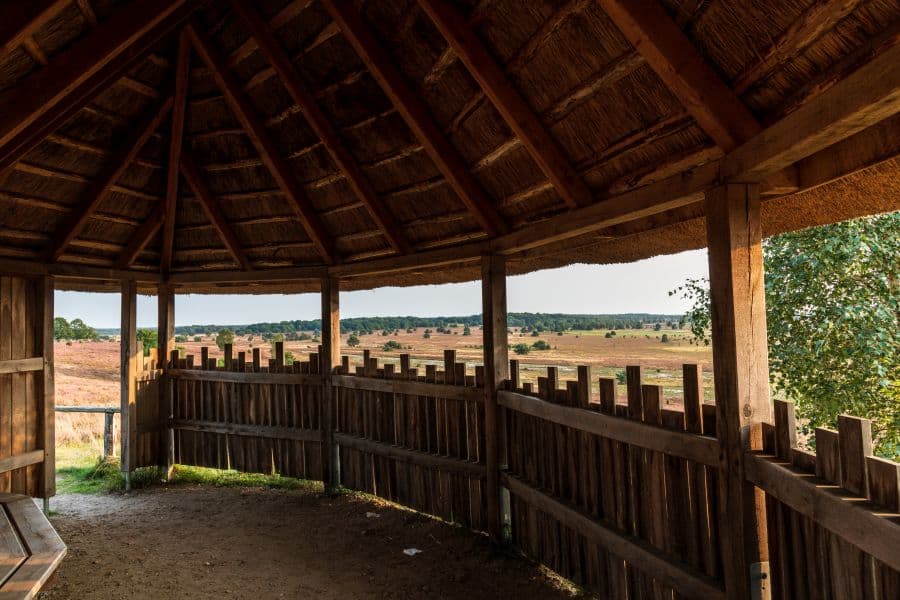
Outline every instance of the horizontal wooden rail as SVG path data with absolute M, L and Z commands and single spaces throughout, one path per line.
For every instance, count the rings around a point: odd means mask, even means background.
M 332 375 L 331 380 L 332 386 L 349 389 L 422 396 L 461 401 L 470 401 L 479 402 L 483 401 L 484 392 L 482 388 L 430 383 L 400 379 L 387 379 L 350 375 Z
M 83 406 L 56 406 L 54 410 L 58 412 L 79 413 L 120 413 L 122 408 L 118 407 Z
M 420 466 L 473 476 L 481 478 L 485 477 L 486 469 L 484 465 L 480 464 L 403 448 L 394 445 L 340 433 L 334 433 L 334 441 L 340 445 L 359 451 L 366 452 Z
M 0 459 L 0 473 L 6 472 L 22 468 L 30 465 L 42 463 L 44 460 L 45 451 L 40 449 Z
M 704 598 L 725 598 L 725 593 L 716 581 L 687 565 L 672 560 L 661 551 L 639 538 L 621 533 L 601 523 L 530 486 L 507 473 L 502 473 L 501 482 L 511 493 L 530 505 L 547 514 L 565 526 L 579 533 L 617 557 L 624 560 L 636 568 L 687 597 Z
M 322 432 L 318 429 L 313 430 L 288 427 L 282 427 L 258 425 L 245 425 L 216 422 L 192 420 L 175 419 L 170 421 L 169 425 L 171 429 L 251 437 L 258 437 L 274 439 L 286 439 L 299 441 L 316 442 L 322 442 Z
M 169 377 L 184 380 L 220 382 L 270 384 L 297 385 L 322 385 L 323 378 L 319 375 L 281 373 L 217 371 L 194 369 L 169 369 L 166 373 Z
M 695 434 L 667 429 L 623 418 L 579 408 L 563 406 L 514 392 L 502 391 L 498 393 L 498 402 L 500 406 L 528 415 L 613 440 L 697 462 L 709 466 L 718 466 L 719 445 L 716 439 Z
M 790 463 L 771 456 L 747 452 L 745 464 L 746 479 L 792 509 L 810 518 L 816 523 L 896 570 L 900 570 L 900 514 L 873 509 L 866 498 L 858 497 L 836 485 L 794 468 Z
M 44 368 L 44 357 L 29 358 L 8 360 L 0 360 L 0 374 L 20 373 L 38 371 Z

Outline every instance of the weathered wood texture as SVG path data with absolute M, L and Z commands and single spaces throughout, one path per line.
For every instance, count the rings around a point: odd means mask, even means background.
M 443 369 L 428 364 L 424 375 L 411 368 L 408 355 L 401 355 L 399 370 L 392 363 L 379 367 L 377 360 L 365 353 L 363 366 L 356 367 L 354 376 L 346 375 L 335 379 L 333 387 L 336 399 L 335 438 L 340 447 L 341 481 L 343 486 L 368 492 L 483 532 L 487 527 L 485 484 L 485 418 L 483 397 L 484 372 L 481 367 L 472 368 L 456 360 L 455 351 L 445 351 Z M 417 386 L 386 388 L 371 383 L 412 384 Z M 349 360 L 346 356 L 341 370 L 349 370 Z M 454 390 L 478 392 L 458 394 Z M 363 385 L 352 385 L 356 379 Z
M 323 389 L 318 354 L 312 354 L 307 361 L 284 364 L 283 346 L 279 342 L 275 359 L 266 367 L 260 366 L 258 349 L 249 362 L 242 351 L 234 358 L 231 345 L 226 345 L 222 363 L 209 358 L 205 347 L 198 362 L 194 356 L 179 358 L 176 350 L 170 358 L 167 374 L 173 409 L 175 463 L 247 472 L 264 473 L 318 480 L 323 480 L 322 433 L 322 403 Z
M 685 366 L 684 405 L 663 407 L 661 387 L 641 385 L 640 367 L 627 367 L 627 404 L 617 403 L 615 379 L 599 379 L 599 403 L 591 397 L 589 369 L 579 368 L 579 380 L 560 383 L 557 368 L 549 367 L 546 377 L 538 377 L 538 390 L 522 389 L 501 394 L 501 405 L 507 409 L 509 473 L 517 485 L 511 486 L 512 538 L 515 545 L 534 558 L 605 597 L 724 597 L 721 563 L 723 549 L 714 518 L 717 505 L 716 439 L 709 437 L 713 415 L 704 410 L 698 390 L 696 365 Z
M 776 400 L 774 426 L 767 428 L 763 450 L 748 461 L 748 479 L 766 493 L 766 515 L 769 531 L 769 558 L 774 598 L 900 598 L 900 464 L 872 456 L 869 421 L 854 417 L 840 416 L 837 431 L 817 428 L 815 453 L 797 448 L 793 404 Z
M 38 497 L 49 497 L 55 494 L 54 469 L 54 420 L 52 322 L 53 318 L 53 286 L 49 278 L 33 279 L 14 277 L 0 277 L 0 365 L 15 367 L 0 369 L 0 492 L 23 494 Z

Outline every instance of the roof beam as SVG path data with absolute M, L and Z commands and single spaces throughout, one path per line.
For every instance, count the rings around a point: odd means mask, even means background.
M 315 133 L 321 140 L 332 159 L 347 179 L 356 196 L 366 208 L 393 248 L 401 254 L 408 254 L 411 249 L 392 216 L 379 198 L 356 161 L 341 141 L 331 124 L 318 105 L 314 97 L 303 84 L 289 57 L 275 38 L 270 28 L 260 16 L 251 3 L 245 0 L 233 0 L 232 5 L 247 27 L 261 52 L 272 66 L 294 101 L 302 110 L 304 115 Z
M 151 136 L 159 127 L 172 107 L 172 97 L 168 96 L 137 126 L 133 134 L 110 153 L 112 160 L 97 176 L 87 190 L 78 206 L 71 212 L 69 217 L 52 237 L 53 243 L 48 253 L 49 262 L 56 262 L 62 256 L 69 245 L 80 233 L 103 199 L 130 164 L 134 162 L 138 154 Z
M 530 107 L 510 82 L 497 62 L 457 10 L 445 0 L 418 0 L 419 5 L 426 12 L 471 74 L 498 110 L 503 118 L 523 144 L 533 159 L 553 184 L 559 194 L 570 208 L 591 204 L 593 199 L 590 191 L 564 155 L 562 150 L 550 135 Z
M 181 172 L 205 211 L 207 216 L 219 234 L 223 242 L 238 264 L 245 270 L 254 270 L 252 265 L 243 251 L 238 239 L 221 210 L 219 202 L 208 187 L 189 152 L 185 150 L 181 154 Z
M 334 263 L 335 253 L 333 242 L 310 201 L 286 160 L 279 153 L 263 124 L 255 113 L 253 107 L 238 82 L 228 70 L 225 60 L 218 52 L 205 34 L 192 25 L 188 25 L 186 29 L 196 50 L 209 69 L 235 115 L 245 129 L 261 158 L 298 215 L 307 233 L 327 263 Z
M 139 255 L 145 248 L 154 235 L 158 232 L 162 225 L 165 217 L 165 203 L 161 201 L 154 208 L 145 220 L 134 232 L 131 237 L 130 241 L 114 265 L 118 269 L 129 269 Z
M 847 77 L 753 138 L 725 157 L 722 167 L 722 176 L 728 180 L 753 181 L 763 178 L 886 119 L 900 112 L 900 45 L 882 53 Z
M 727 153 L 759 132 L 761 128 L 754 116 L 719 77 L 656 0 L 598 0 L 599 4 L 625 37 L 647 61 L 650 66 L 695 119 L 702 129 Z
M 134 0 L 105 20 L 87 36 L 73 45 L 70 49 L 56 56 L 47 67 L 41 69 L 11 89 L 0 109 L 0 147 L 4 147 L 28 126 L 54 112 L 64 105 L 70 92 L 121 54 L 126 53 L 146 33 L 178 10 L 188 0 Z
M 780 37 L 741 73 L 733 83 L 735 93 L 740 94 L 765 79 L 780 65 L 784 65 L 816 40 L 824 33 L 830 30 L 840 21 L 854 11 L 861 0 L 827 0 L 813 3 Z
M 426 151 L 463 203 L 473 214 L 483 229 L 492 237 L 507 232 L 508 228 L 491 200 L 471 173 L 456 151 L 437 127 L 423 102 L 418 98 L 388 55 L 362 20 L 361 16 L 352 3 L 346 0 L 323 0 L 323 4 L 341 29 L 344 35 Z
M 45 24 L 70 2 L 70 0 L 41 0 L 26 2 L 5 2 L 0 13 L 0 57 L 4 57 L 18 47 L 24 44 L 28 38 Z
M 184 144 L 184 128 L 190 73 L 190 61 L 191 45 L 186 33 L 182 31 L 179 36 L 175 75 L 175 95 L 171 123 L 168 152 L 168 162 L 166 166 L 166 193 L 164 201 L 165 211 L 161 251 L 161 271 L 165 276 L 170 271 L 174 252 L 174 238 L 179 188 L 179 173 L 181 152 Z
M 157 4 L 141 1 L 133 2 L 110 17 L 103 24 L 62 54 L 55 56 L 49 65 L 24 81 L 5 97 L 6 102 L 0 105 L 0 131 L 6 132 L 0 146 L 0 180 L 5 179 L 17 161 L 73 115 L 83 108 L 97 95 L 147 54 L 167 34 L 197 9 L 204 5 L 207 1 L 189 2 L 182 0 L 171 0 Z M 123 44 L 116 44 L 119 34 L 110 34 L 115 28 L 141 33 Z M 42 99 L 51 98 L 55 100 L 49 109 Z M 24 115 L 28 115 L 28 125 L 16 121 Z M 166 12 L 167 17 L 155 19 L 156 11 Z M 165 9 L 173 2 L 180 6 L 174 11 Z M 141 15 L 147 20 L 146 24 L 139 21 Z

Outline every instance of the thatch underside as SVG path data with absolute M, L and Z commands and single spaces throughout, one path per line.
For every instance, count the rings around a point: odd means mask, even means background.
M 347 2 L 340 0 L 269 0 L 265 2 L 96 0 L 89 2 L 50 2 L 40 15 L 19 7 L 5 16 L 11 30 L 0 54 L 0 105 L 9 109 L 0 121 L 0 259 L 171 276 L 195 292 L 317 291 L 316 279 L 248 284 L 190 282 L 190 274 L 335 267 L 460 247 L 462 260 L 434 266 L 356 271 L 342 280 L 342 289 L 464 281 L 481 276 L 470 249 L 531 229 L 673 177 L 711 167 L 726 170 L 733 151 L 767 128 L 814 105 L 870 64 L 895 53 L 900 36 L 900 5 L 890 0 L 847 2 L 785 1 L 635 2 L 581 0 L 523 3 L 516 0 Z M 831 160 L 827 142 L 762 177 L 764 234 L 768 235 L 900 208 L 896 98 L 861 127 L 861 143 Z M 624 217 L 589 232 L 509 253 L 509 271 L 515 274 L 570 264 L 624 262 L 706 246 L 701 194 L 675 208 Z M 78 98 L 60 83 L 93 62 L 91 52 L 119 52 L 97 89 Z M 704 77 L 673 81 L 634 36 L 644 35 L 678 62 L 693 57 L 702 63 Z M 59 288 L 114 289 L 114 280 L 62 277 Z M 108 41 L 128 27 L 136 27 L 145 50 L 124 50 Z M 140 30 L 138 14 L 155 24 Z M 823 175 L 820 162 L 836 165 Z

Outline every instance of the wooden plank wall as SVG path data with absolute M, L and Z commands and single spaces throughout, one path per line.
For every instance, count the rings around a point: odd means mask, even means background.
M 45 369 L 51 370 L 48 386 L 52 386 L 52 335 L 51 331 L 49 362 L 44 359 L 44 311 L 48 309 L 44 285 L 51 285 L 48 280 L 42 280 L 2 276 L 0 280 L 0 492 L 24 494 L 36 497 L 48 497 L 56 493 L 51 478 L 44 478 L 45 436 L 50 435 L 49 469 L 53 470 L 52 457 L 52 420 L 48 422 L 43 401 L 47 396 L 52 416 L 52 388 L 45 397 Z M 52 321 L 52 287 L 49 293 L 49 308 Z
M 364 491 L 476 530 L 486 530 L 484 403 L 483 396 L 484 375 L 482 366 L 467 370 L 465 363 L 457 362 L 455 350 L 446 350 L 442 367 L 427 365 L 423 374 L 410 366 L 409 355 L 401 355 L 399 370 L 392 364 L 380 365 L 365 351 L 364 365 L 356 368 L 354 377 L 333 378 L 337 402 L 335 439 L 340 446 L 341 482 L 343 486 Z M 372 379 L 396 383 L 392 389 L 365 382 Z M 401 386 L 399 382 L 433 384 L 428 391 L 421 386 Z M 344 356 L 342 374 L 349 372 L 349 358 Z
M 848 416 L 839 416 L 838 431 L 820 428 L 815 431 L 815 453 L 798 448 L 793 404 L 776 400 L 774 425 L 765 429 L 764 451 L 798 478 L 809 480 L 822 489 L 821 494 L 833 494 L 829 484 L 840 487 L 846 494 L 838 492 L 837 498 L 846 498 L 846 509 L 834 519 L 855 529 L 862 529 L 860 523 L 866 512 L 885 521 L 882 530 L 864 541 L 882 545 L 878 552 L 884 560 L 894 559 L 894 565 L 900 564 L 900 546 L 896 542 L 900 528 L 900 464 L 872 456 L 871 426 L 869 420 Z M 900 599 L 900 571 L 887 565 L 818 523 L 809 513 L 813 509 L 803 496 L 799 498 L 807 512 L 795 511 L 786 502 L 795 502 L 798 498 L 789 488 L 768 480 L 756 481 L 766 492 L 766 512 L 769 530 L 770 569 L 773 581 L 773 597 L 787 599 L 819 598 L 824 597 L 847 599 Z
M 721 569 L 722 553 L 717 532 L 716 515 L 717 470 L 711 466 L 645 449 L 641 443 L 628 444 L 507 408 L 509 428 L 509 474 L 518 485 L 511 486 L 512 541 L 527 554 L 574 581 L 607 597 L 671 598 L 677 590 L 692 596 L 671 577 L 682 578 L 688 587 L 696 583 L 710 587 L 708 593 L 721 595 Z M 627 404 L 616 402 L 616 380 L 601 378 L 599 403 L 591 398 L 589 369 L 580 367 L 578 381 L 559 382 L 557 368 L 548 367 L 547 376 L 538 378 L 538 389 L 518 385 L 516 364 L 513 360 L 513 389 L 521 394 L 534 396 L 548 403 L 627 419 L 685 434 L 711 435 L 715 415 L 703 410 L 697 366 L 685 365 L 684 407 L 662 408 L 662 388 L 641 384 L 640 367 L 627 367 Z M 646 550 L 667 562 L 665 578 L 656 564 L 646 562 L 645 554 L 635 554 L 642 562 L 626 562 L 616 545 L 636 544 L 630 551 Z M 580 519 L 573 523 L 596 522 L 598 529 L 572 528 L 569 512 L 577 513 Z M 636 442 L 654 435 L 652 429 L 633 437 Z M 541 494 L 541 507 L 534 502 L 535 490 Z M 584 419 L 572 413 L 573 424 Z M 552 513 L 541 508 L 559 505 Z
M 321 481 L 323 475 L 321 422 L 322 412 L 322 381 L 317 354 L 311 354 L 307 361 L 295 361 L 290 365 L 284 365 L 283 343 L 278 343 L 275 358 L 265 367 L 260 364 L 259 349 L 254 349 L 249 361 L 243 352 L 234 357 L 231 345 L 225 345 L 225 366 L 219 367 L 204 348 L 198 360 L 190 355 L 180 359 L 174 350 L 167 374 L 173 409 L 172 427 L 175 432 L 175 461 L 181 464 L 287 476 Z

